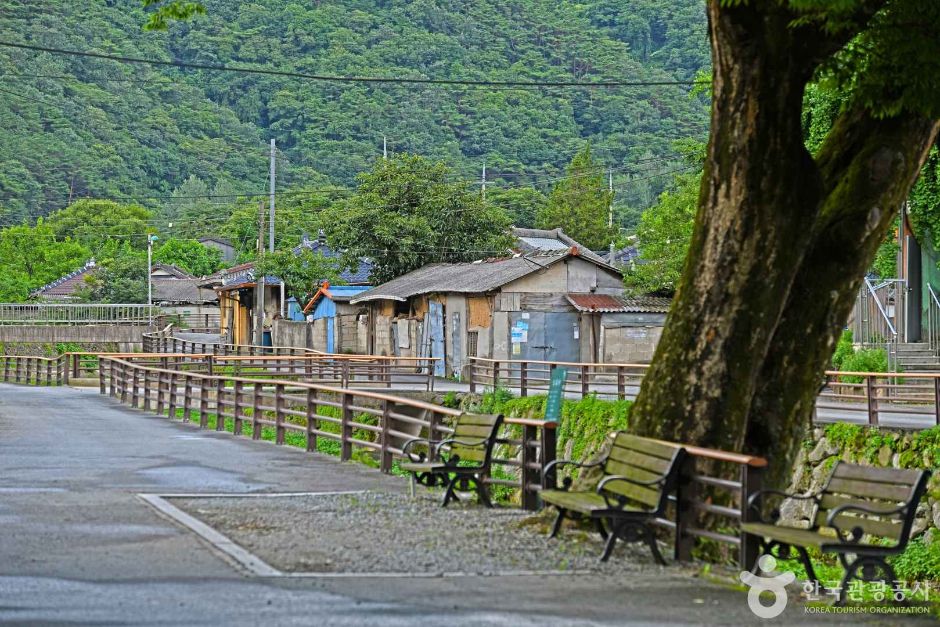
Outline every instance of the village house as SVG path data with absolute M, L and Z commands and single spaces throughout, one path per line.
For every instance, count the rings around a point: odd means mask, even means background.
M 29 293 L 31 299 L 47 302 L 61 302 L 65 303 L 77 300 L 77 293 L 79 289 L 87 285 L 86 279 L 92 275 L 97 267 L 93 259 L 86 262 L 82 267 L 55 280 Z
M 233 243 L 224 238 L 213 236 L 198 239 L 199 243 L 209 248 L 217 250 L 221 253 L 222 258 L 225 263 L 232 263 L 237 258 L 237 251 Z
M 274 345 L 308 347 L 325 352 L 333 352 L 328 346 L 359 347 L 349 329 L 344 336 L 342 326 L 348 324 L 345 300 L 342 310 L 329 311 L 325 304 L 317 315 L 324 320 L 322 331 L 315 322 L 309 330 L 307 316 L 314 311 L 304 312 L 298 303 L 288 296 L 281 281 L 276 277 L 267 276 L 265 280 L 264 302 L 264 327 L 271 332 L 271 340 Z M 219 273 L 212 283 L 218 293 L 221 312 L 220 332 L 233 344 L 252 344 L 256 313 L 254 309 L 257 286 L 254 261 L 232 267 Z M 373 265 L 366 259 L 360 259 L 354 268 L 341 268 L 338 277 L 345 286 L 368 286 L 368 278 Z M 309 250 L 328 259 L 339 260 L 340 253 L 329 248 L 322 233 L 314 240 L 305 235 L 300 244 L 292 250 L 296 254 Z M 335 303 L 333 296 L 343 298 L 334 285 L 328 300 Z M 336 351 L 353 350 L 352 348 L 340 348 Z M 327 325 L 333 332 L 327 333 Z M 340 327 L 334 326 L 339 321 Z
M 168 319 L 181 328 L 200 329 L 217 329 L 219 325 L 220 313 L 217 295 L 213 289 L 203 286 L 205 279 L 198 278 L 172 264 L 154 264 L 151 269 L 151 279 L 152 301 Z
M 522 360 L 573 361 L 593 360 L 598 349 L 592 327 L 595 313 L 578 310 L 568 298 L 573 295 L 622 296 L 622 274 L 592 253 L 583 254 L 577 246 L 467 263 L 440 263 L 428 265 L 364 292 L 350 301 L 352 305 L 363 304 L 369 306 L 367 351 L 377 355 L 441 357 L 436 375 L 461 376 L 471 357 Z

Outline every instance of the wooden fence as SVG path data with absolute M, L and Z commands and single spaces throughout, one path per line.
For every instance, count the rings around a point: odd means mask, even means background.
M 273 428 L 275 444 L 284 444 L 288 433 L 298 433 L 307 451 L 316 451 L 318 439 L 338 443 L 340 460 L 351 460 L 355 449 L 370 451 L 376 456 L 380 471 L 391 472 L 394 457 L 401 457 L 404 441 L 422 434 L 437 440 L 454 432 L 449 424 L 461 411 L 417 400 L 380 393 L 294 381 L 217 375 L 145 366 L 126 359 L 100 355 L 100 390 L 128 405 L 187 421 L 197 421 L 203 429 L 211 425 L 218 431 L 226 430 L 226 421 L 231 421 L 231 431 L 238 436 L 249 430 L 253 439 L 260 439 L 263 427 Z M 532 420 L 506 419 L 493 463 L 500 471 L 489 482 L 519 490 L 523 507 L 535 508 L 542 467 L 555 458 L 555 424 Z
M 940 373 L 877 373 L 826 371 L 815 408 L 815 421 L 820 423 L 849 422 L 903 428 L 922 429 L 940 425 Z M 530 393 L 547 393 L 552 371 L 563 366 L 567 371 L 565 391 L 568 396 L 582 397 L 595 393 L 599 398 L 618 399 L 635 399 L 648 366 L 644 364 L 615 364 L 513 360 L 470 358 L 469 385 L 472 394 L 486 389 L 505 388 L 526 396 Z
M 94 355 L 100 391 L 130 406 L 219 430 L 260 439 L 264 428 L 273 429 L 274 444 L 283 445 L 291 439 L 308 451 L 318 451 L 318 441 L 335 442 L 341 460 L 352 459 L 356 450 L 370 452 L 382 472 L 390 472 L 405 440 L 419 435 L 439 439 L 454 432 L 450 424 L 461 411 L 417 400 L 376 392 L 281 379 L 262 379 L 209 373 L 188 369 L 215 355 L 169 354 Z M 691 446 L 685 446 L 690 455 L 678 490 L 672 497 L 671 515 L 657 522 L 673 536 L 676 559 L 689 561 L 696 539 L 704 538 L 723 545 L 743 564 L 753 564 L 756 548 L 752 538 L 740 532 L 740 523 L 750 519 L 746 496 L 759 488 L 766 459 Z M 543 469 L 557 456 L 556 424 L 538 420 L 508 418 L 499 437 L 493 461 L 496 471 L 488 483 L 509 488 L 519 493 L 519 506 L 530 511 L 540 508 L 538 493 L 545 485 L 554 485 L 555 477 L 545 476 Z M 4 381 L 41 385 L 66 382 L 75 363 L 84 375 L 87 354 L 76 353 L 55 358 L 2 356 Z M 701 527 L 702 513 L 711 517 L 709 528 Z

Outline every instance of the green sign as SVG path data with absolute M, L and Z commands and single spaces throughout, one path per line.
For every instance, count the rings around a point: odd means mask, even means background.
M 561 416 L 561 405 L 566 382 L 567 372 L 566 368 L 562 367 L 557 367 L 552 370 L 544 420 L 547 422 L 559 423 Z

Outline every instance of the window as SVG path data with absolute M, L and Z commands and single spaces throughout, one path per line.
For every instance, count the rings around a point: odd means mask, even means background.
M 469 331 L 467 334 L 467 357 L 476 357 L 478 350 L 478 331 Z

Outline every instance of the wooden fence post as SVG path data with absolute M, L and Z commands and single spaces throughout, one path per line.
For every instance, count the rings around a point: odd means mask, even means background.
M 877 401 L 875 397 L 875 391 L 872 376 L 869 375 L 865 377 L 866 383 L 866 391 L 869 420 L 869 426 L 878 426 Z
M 132 405 L 135 409 L 139 407 L 139 369 L 135 367 L 133 368 L 132 395 Z
M 617 396 L 618 400 L 626 400 L 626 385 L 624 367 L 622 366 L 617 366 Z
M 284 415 L 284 384 L 276 383 L 275 388 L 275 443 L 283 446 L 285 438 Z
M 389 434 L 391 418 L 390 416 L 391 408 L 391 403 L 387 398 L 382 400 L 381 430 L 380 471 L 386 473 L 391 472 L 392 466 L 392 454 L 389 448 L 391 443 Z
M 520 396 L 525 397 L 527 396 L 527 374 L 528 362 L 524 361 L 520 361 Z
M 581 385 L 581 392 L 582 398 L 588 396 L 590 392 L 590 372 L 589 374 L 590 367 L 586 365 L 582 365 L 580 369 Z
M 200 378 L 199 418 L 200 428 L 206 428 L 208 424 L 209 388 L 209 379 L 205 378 Z
M 492 378 L 493 390 L 497 389 L 499 384 L 499 371 L 500 363 L 497 361 L 493 361 L 493 367 Z
M 252 440 L 259 440 L 261 437 L 261 425 L 259 422 L 260 418 L 262 401 L 262 383 L 257 381 L 254 385 L 253 396 L 252 434 Z
M 744 464 L 741 467 L 741 492 L 740 519 L 742 523 L 752 522 L 758 519 L 757 513 L 747 506 L 748 496 L 761 489 L 762 483 L 762 469 Z M 742 532 L 740 538 L 740 545 L 739 566 L 744 570 L 749 570 L 755 563 L 759 556 L 759 544 L 758 537 Z M 759 503 L 755 504 L 759 507 Z
M 934 406 L 935 414 L 935 425 L 940 426 L 940 377 L 936 377 L 938 378 L 934 378 L 934 398 L 935 408 Z
M 241 435 L 243 431 L 243 426 L 244 414 L 242 400 L 244 383 L 236 378 L 233 382 L 233 435 Z
M 223 398 L 225 394 L 225 378 L 219 377 L 216 381 L 216 422 L 215 431 L 225 431 L 225 408 Z
M 690 454 L 685 460 L 679 471 L 680 475 L 676 485 L 675 504 L 676 522 L 674 540 L 674 559 L 679 562 L 686 562 L 691 561 L 695 538 L 686 531 L 692 526 L 693 508 L 692 503 L 696 495 L 696 484 L 691 480 L 695 470 L 695 459 Z
M 176 382 L 176 372 L 174 372 L 169 375 L 169 385 L 167 409 L 168 417 L 172 418 L 176 418 L 177 403 Z
M 521 505 L 524 510 L 538 510 L 538 498 L 537 493 L 534 489 L 535 484 L 541 481 L 541 470 L 538 458 L 534 453 L 535 446 L 538 442 L 537 427 L 532 424 L 524 424 L 522 438 L 521 473 Z
M 349 424 L 352 417 L 352 411 L 350 407 L 351 401 L 351 394 L 348 392 L 342 392 L 341 409 L 341 447 L 340 458 L 342 462 L 351 459 L 352 453 L 352 446 L 351 441 L 352 433 L 352 429 Z
M 476 371 L 477 367 L 476 358 L 471 357 L 469 361 L 470 361 L 469 375 L 469 394 L 476 394 Z
M 151 397 L 149 383 L 150 378 L 150 373 L 149 369 L 143 371 L 143 386 L 142 384 L 143 392 L 143 408 L 146 412 L 151 410 Z
M 555 461 L 557 454 L 557 436 L 556 423 L 544 423 L 541 429 L 540 458 L 540 464 L 541 486 L 545 489 L 555 489 L 557 482 L 557 477 L 554 468 L 546 474 L 545 469 L 551 462 Z
M 315 432 L 319 427 L 316 416 L 318 415 L 317 408 L 317 390 L 314 388 L 308 388 L 306 396 L 306 451 L 313 452 L 317 450 L 317 436 Z

